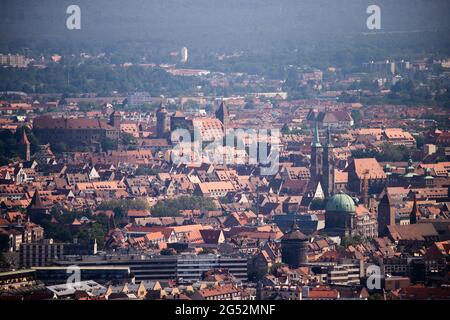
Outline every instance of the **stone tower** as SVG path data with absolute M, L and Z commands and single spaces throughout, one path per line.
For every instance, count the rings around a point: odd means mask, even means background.
M 396 224 L 395 217 L 395 209 L 392 203 L 392 200 L 386 190 L 384 195 L 380 201 L 378 208 L 378 232 L 379 236 L 385 236 L 388 226 L 393 226 Z
M 295 221 L 290 231 L 283 236 L 281 240 L 282 262 L 288 264 L 292 268 L 297 268 L 308 262 L 307 253 L 308 255 L 308 248 L 309 238 L 304 234 L 300 231 L 298 226 Z

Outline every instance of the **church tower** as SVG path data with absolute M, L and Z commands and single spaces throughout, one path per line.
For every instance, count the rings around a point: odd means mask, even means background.
M 366 208 L 369 208 L 369 178 L 368 180 L 369 174 L 369 170 L 365 170 L 364 173 L 363 178 L 362 189 L 362 193 L 363 203 Z
M 222 122 L 223 126 L 224 132 L 226 135 L 226 131 L 229 127 L 229 115 L 228 110 L 226 106 L 223 101 L 222 101 L 218 109 L 215 113 L 216 118 L 218 119 Z
M 414 195 L 414 199 L 413 206 L 412 210 L 410 214 L 410 224 L 416 224 L 417 222 L 417 218 L 420 214 L 417 203 L 417 196 L 415 192 Z
M 315 183 L 320 182 L 320 180 L 322 173 L 321 152 L 322 146 L 320 143 L 318 129 L 318 125 L 316 120 L 315 124 L 313 141 L 311 147 L 311 164 L 310 169 L 311 173 L 311 177 L 314 182 Z
M 323 182 L 325 194 L 326 197 L 331 197 L 334 193 L 334 167 L 333 150 L 334 146 L 333 146 L 331 137 L 331 133 L 329 128 L 327 128 L 327 139 L 326 144 L 323 149 Z
M 157 121 L 157 136 L 160 138 L 167 138 L 170 133 L 171 128 L 170 125 L 170 118 L 167 110 L 164 104 L 162 102 L 160 106 L 160 107 L 157 111 L 156 115 Z
M 20 150 L 21 158 L 25 161 L 30 161 L 31 156 L 30 151 L 30 143 L 25 131 L 26 130 L 23 130 L 22 137 L 20 143 Z
M 387 227 L 396 225 L 395 214 L 395 206 L 391 203 L 391 199 L 386 189 L 384 196 L 380 201 L 378 208 L 378 233 L 380 237 L 386 235 Z

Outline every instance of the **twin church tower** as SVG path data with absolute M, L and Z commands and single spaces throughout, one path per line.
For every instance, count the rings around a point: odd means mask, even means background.
M 325 195 L 328 198 L 334 194 L 334 168 L 333 147 L 330 130 L 331 129 L 327 128 L 327 138 L 324 147 L 320 142 L 319 138 L 318 125 L 316 120 L 315 124 L 313 141 L 311 147 L 311 164 L 310 168 L 312 181 L 316 184 L 320 182 L 322 184 Z

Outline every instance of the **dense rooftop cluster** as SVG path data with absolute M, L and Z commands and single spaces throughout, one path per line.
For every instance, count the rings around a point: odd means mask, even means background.
M 0 240 L 1 248 L 0 299 L 212 299 L 285 299 L 300 300 L 329 299 L 448 299 L 450 239 L 450 133 L 448 129 L 448 109 L 435 105 L 412 106 L 338 101 L 334 81 L 358 83 L 357 74 L 330 81 L 319 69 L 302 73 L 297 84 L 320 92 L 315 98 L 295 99 L 279 89 L 219 98 L 209 95 L 165 97 L 154 97 L 142 92 L 108 97 L 82 96 L 53 98 L 47 95 L 20 95 L 10 99 L 6 93 L 0 101 L 0 147 L 9 146 L 0 159 Z M 220 140 L 235 129 L 280 129 L 279 140 L 270 141 L 270 147 L 279 149 L 276 173 L 263 175 L 263 165 L 249 161 L 250 138 L 240 141 L 244 147 L 234 153 L 233 163 L 217 163 L 202 157 L 175 164 L 173 156 L 193 152 L 190 148 L 175 149 L 170 135 L 176 128 L 199 133 L 205 143 Z M 427 62 L 417 61 L 392 72 L 383 65 L 365 64 L 366 71 L 380 81 L 399 81 L 414 72 L 429 77 Z M 195 76 L 214 83 L 229 76 L 203 70 L 173 68 L 167 71 L 178 77 Z M 231 79 L 270 88 L 277 80 L 229 75 Z M 82 280 L 74 287 L 67 283 L 67 269 L 77 265 Z M 231 146 L 219 145 L 212 151 L 227 156 Z M 371 94 L 370 90 L 348 91 L 349 96 Z M 367 285 L 375 275 L 380 285 Z M 381 89 L 372 94 L 390 94 Z M 93 106 L 87 110 L 82 107 L 87 103 Z

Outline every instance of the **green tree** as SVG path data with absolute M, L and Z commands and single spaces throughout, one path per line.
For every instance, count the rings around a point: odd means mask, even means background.
M 118 145 L 117 142 L 117 141 L 107 138 L 106 138 L 101 141 L 101 146 L 103 151 L 117 150 Z
M 128 210 L 132 209 L 139 210 L 149 210 L 149 205 L 145 200 L 139 199 L 121 199 L 117 200 L 111 200 L 103 202 L 97 209 L 104 210 L 110 210 L 114 211 L 115 215 L 115 220 L 120 221 L 127 214 Z
M 360 244 L 364 242 L 364 240 L 361 236 L 357 235 L 349 237 L 343 237 L 340 245 L 345 248 L 346 248 L 351 245 L 356 245 Z
M 205 210 L 214 210 L 217 208 L 211 198 L 206 198 L 194 196 L 182 196 L 177 198 L 160 201 L 154 206 L 152 208 L 152 216 L 179 216 L 179 210 L 198 210 L 200 209 Z
M 137 147 L 137 142 L 136 138 L 132 135 L 128 133 L 126 133 L 122 132 L 120 137 L 122 145 L 126 146 L 128 149 Z

